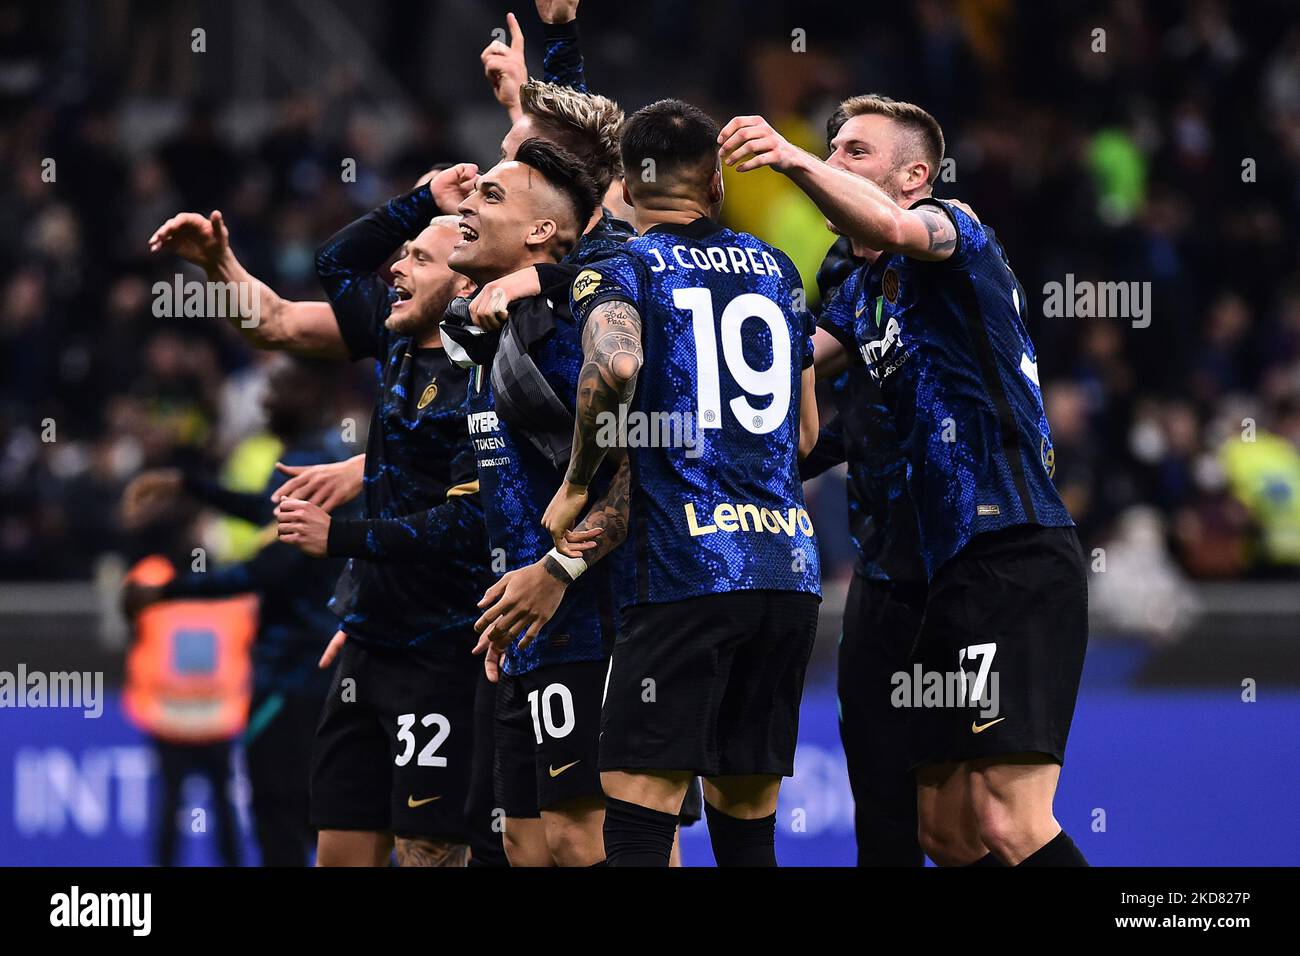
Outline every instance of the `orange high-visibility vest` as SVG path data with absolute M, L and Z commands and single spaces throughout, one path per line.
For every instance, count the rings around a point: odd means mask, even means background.
M 258 601 L 254 595 L 214 600 L 177 600 L 155 603 L 141 612 L 135 621 L 136 635 L 127 659 L 124 707 L 130 723 L 148 734 L 171 742 L 201 744 L 230 740 L 240 733 L 247 722 L 252 686 L 250 650 L 258 623 Z M 138 563 L 129 573 L 126 580 L 149 586 L 162 586 L 175 576 L 169 560 L 153 555 Z

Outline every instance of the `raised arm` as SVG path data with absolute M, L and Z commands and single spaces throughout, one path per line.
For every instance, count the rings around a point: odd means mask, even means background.
M 957 233 L 949 217 L 934 205 L 904 210 L 879 187 L 865 178 L 830 166 L 808 152 L 792 145 L 761 116 L 745 116 L 732 119 L 722 130 L 718 139 L 723 160 L 743 173 L 768 165 L 786 175 L 810 197 L 825 216 L 843 233 L 871 249 L 902 254 L 917 259 L 937 261 L 949 258 L 957 248 Z
M 379 271 L 404 242 L 414 238 L 450 205 L 456 205 L 473 187 L 477 165 L 464 163 L 439 172 L 430 181 L 406 194 L 393 199 L 340 230 L 318 249 L 316 260 L 317 275 L 334 309 L 341 335 L 352 357 L 374 356 L 383 324 L 390 311 L 392 291 L 379 275 Z
M 578 0 L 536 0 L 536 8 L 543 23 L 546 42 L 543 60 L 544 81 L 569 87 L 579 92 L 588 92 L 584 71 L 584 63 L 579 44 L 577 17 Z
M 266 284 L 249 273 L 230 248 L 228 231 L 220 211 L 214 211 L 209 218 L 188 212 L 172 217 L 157 230 L 149 240 L 149 250 L 155 254 L 171 252 L 204 269 L 209 282 L 233 283 L 249 289 L 249 294 L 234 297 L 236 301 L 252 303 L 250 309 L 228 317 L 230 324 L 248 342 L 259 349 L 282 350 L 318 357 L 346 357 L 348 353 L 329 304 L 322 302 L 285 300 Z

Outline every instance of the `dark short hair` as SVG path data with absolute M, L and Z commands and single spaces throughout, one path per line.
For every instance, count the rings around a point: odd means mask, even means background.
M 621 151 L 625 177 L 635 191 L 650 182 L 645 175 L 647 159 L 653 161 L 654 182 L 659 183 L 689 177 L 708 179 L 717 164 L 719 127 L 714 120 L 696 106 L 677 99 L 664 99 L 642 108 L 625 121 L 621 141 Z
M 575 156 L 557 145 L 539 137 L 533 137 L 520 144 L 515 157 L 516 161 L 533 169 L 565 197 L 574 214 L 578 237 L 585 229 L 588 221 L 599 206 L 603 197 L 595 181 Z

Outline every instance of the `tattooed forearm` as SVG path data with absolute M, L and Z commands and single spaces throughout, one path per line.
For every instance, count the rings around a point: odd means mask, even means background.
M 467 866 L 469 851 L 468 845 L 436 842 L 398 837 L 395 842 L 396 851 L 399 867 L 444 867 L 453 868 Z
M 956 248 L 957 236 L 952 221 L 940 210 L 930 207 L 916 210 L 922 218 L 926 227 L 928 235 L 928 248 L 931 253 L 939 254 L 950 253 Z
M 631 467 L 629 457 L 624 452 L 608 489 L 602 498 L 594 503 L 584 518 L 576 527 L 575 531 L 585 531 L 600 528 L 604 531 L 596 540 L 595 547 L 582 555 L 590 567 L 623 542 L 627 537 L 630 506 Z
M 635 393 L 636 381 L 643 359 L 641 340 L 641 316 L 632 304 L 622 300 L 611 300 L 596 307 L 589 317 L 583 335 L 584 364 L 579 376 L 573 445 L 567 479 L 571 484 L 586 487 L 609 449 L 598 444 L 598 436 L 603 414 L 614 413 L 620 404 L 630 400 Z

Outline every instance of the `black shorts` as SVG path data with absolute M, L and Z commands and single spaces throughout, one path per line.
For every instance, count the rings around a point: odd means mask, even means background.
M 925 613 L 911 659 L 911 674 L 942 675 L 943 686 L 961 692 L 947 692 L 939 706 L 912 706 L 908 716 L 909 761 L 913 767 L 1018 753 L 1044 753 L 1061 764 L 1079 687 L 1088 634 L 1086 565 L 1074 527 L 1019 526 L 979 535 L 940 569 L 931 582 Z
M 311 821 L 315 829 L 387 831 L 399 836 L 466 843 L 465 805 L 472 772 L 475 683 L 482 661 L 470 654 L 466 643 L 426 649 L 389 648 L 348 639 L 342 650 L 316 732 L 312 756 Z
M 637 605 L 625 610 L 615 644 L 601 721 L 600 766 L 602 770 L 690 770 L 704 777 L 755 774 L 788 776 L 792 774 L 804 677 L 816 635 L 820 597 L 800 592 L 757 590 L 708 595 L 670 603 Z
M 906 672 L 925 608 L 925 587 L 870 579 L 854 573 L 847 596 L 837 662 L 837 691 L 840 731 L 854 803 L 858 866 L 922 866 L 924 859 L 918 840 L 916 783 L 910 766 L 907 740 L 908 712 L 894 705 L 895 674 Z
M 474 709 L 474 750 L 470 786 L 465 809 L 471 854 L 470 867 L 508 867 L 503 845 L 504 815 L 497 808 L 493 782 L 495 755 L 494 729 L 497 685 L 488 680 L 482 668 L 479 666 Z
M 496 694 L 494 787 L 496 800 L 508 818 L 531 818 L 564 801 L 585 797 L 603 798 L 597 766 L 601 697 L 607 670 L 607 660 L 555 664 L 516 676 L 501 674 Z

